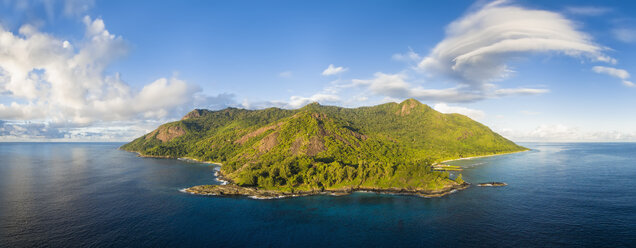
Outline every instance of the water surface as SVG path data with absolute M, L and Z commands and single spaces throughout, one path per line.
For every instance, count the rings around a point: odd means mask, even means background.
M 509 183 L 507 187 L 473 187 L 445 197 L 428 199 L 414 196 L 399 196 L 358 193 L 342 197 L 318 196 L 272 200 L 256 200 L 240 197 L 225 198 L 198 196 L 180 193 L 179 189 L 195 185 L 214 183 L 214 166 L 169 159 L 138 158 L 135 154 L 117 150 L 119 143 L 0 143 L 0 246 L 95 246 L 100 247 L 155 246 L 187 247 L 198 246 L 278 246 L 339 247 L 362 246 L 376 247 L 467 246 L 483 247 L 538 246 L 635 246 L 636 240 L 636 143 L 607 143 L 521 144 L 534 150 L 528 152 L 469 160 L 454 161 L 450 164 L 465 166 L 462 177 L 469 182 L 503 181 Z

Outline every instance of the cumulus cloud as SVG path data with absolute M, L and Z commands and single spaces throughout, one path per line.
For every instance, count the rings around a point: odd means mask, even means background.
M 23 121 L 4 121 L 0 120 L 0 141 L 4 142 L 9 141 L 86 141 L 84 142 L 97 141 L 101 142 L 108 141 L 129 141 L 151 131 L 161 124 L 161 121 L 151 120 L 123 121 L 111 122 L 102 122 L 94 123 L 88 126 L 83 126 L 72 123 L 39 122 Z
M 341 102 L 341 97 L 337 95 L 333 94 L 323 93 L 317 93 L 308 97 L 300 96 L 292 96 L 287 100 L 260 101 L 250 101 L 244 100 L 240 107 L 248 109 L 260 109 L 272 107 L 275 107 L 287 109 L 296 109 L 304 106 L 311 103 L 316 102 L 323 104 L 335 104 Z
M 612 67 L 599 66 L 595 66 L 591 69 L 595 72 L 600 74 L 604 74 L 621 79 L 623 84 L 624 85 L 628 87 L 634 87 L 635 85 L 630 80 L 629 82 L 630 74 L 626 70 L 614 68 Z
M 0 141 L 7 141 L 27 139 L 29 140 L 36 139 L 49 139 L 64 138 L 67 133 L 62 131 L 48 123 L 32 123 L 28 122 L 20 123 L 13 123 L 5 121 L 0 121 Z
M 574 128 L 559 124 L 555 125 L 542 125 L 538 127 L 529 133 L 527 136 L 545 140 L 548 139 L 556 140 L 571 139 L 579 136 L 580 131 L 576 128 Z
M 465 115 L 475 120 L 481 120 L 485 118 L 485 114 L 484 112 L 480 110 L 457 106 L 450 106 L 445 103 L 438 103 L 433 106 L 434 110 L 444 113 L 456 113 L 460 114 Z
M 284 107 L 293 108 L 298 108 L 313 102 L 326 103 L 332 103 L 340 101 L 340 97 L 336 95 L 319 93 L 311 96 L 310 97 L 292 96 L 289 101 Z
M 336 67 L 332 64 L 330 64 L 322 73 L 323 76 L 327 76 L 336 75 L 344 72 L 348 70 L 348 68 L 341 67 Z
M 236 107 L 241 105 L 237 102 L 235 94 L 227 93 L 222 93 L 215 96 L 211 96 L 202 94 L 196 94 L 194 100 L 193 106 L 185 106 L 192 108 L 196 107 L 197 108 L 204 108 L 212 110 L 217 110 L 224 109 L 230 107 Z
M 589 35 L 577 30 L 575 24 L 558 13 L 541 10 L 534 10 L 512 5 L 505 1 L 496 1 L 485 5 L 476 11 L 472 12 L 453 22 L 446 29 L 446 38 L 437 44 L 430 54 L 419 63 L 419 68 L 424 71 L 456 80 L 460 84 L 465 85 L 478 89 L 483 88 L 487 83 L 501 80 L 506 78 L 511 74 L 507 63 L 515 57 L 530 53 L 544 53 L 551 52 L 579 58 L 585 58 L 599 62 L 616 63 L 616 60 L 603 53 L 605 48 L 594 43 Z
M 20 28 L 18 35 L 0 27 L 0 94 L 7 96 L 11 103 L 0 104 L 0 118 L 12 120 L 43 120 L 55 122 L 70 122 L 84 124 L 100 121 L 108 121 L 125 120 L 133 118 L 165 118 L 176 108 L 189 104 L 200 89 L 177 78 L 161 78 L 144 86 L 139 90 L 131 87 L 121 79 L 119 74 L 107 75 L 104 70 L 114 61 L 127 53 L 127 45 L 123 38 L 110 33 L 106 28 L 102 19 L 92 19 L 86 16 L 83 20 L 86 28 L 84 39 L 75 43 L 70 42 L 39 31 L 33 26 L 25 25 Z

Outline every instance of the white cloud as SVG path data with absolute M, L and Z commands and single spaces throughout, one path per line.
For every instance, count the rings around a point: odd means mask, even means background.
M 432 107 L 436 110 L 443 113 L 456 113 L 460 114 L 465 115 L 475 120 L 481 120 L 485 118 L 485 114 L 484 112 L 480 110 L 457 106 L 450 106 L 444 103 L 437 103 Z
M 86 27 L 84 39 L 74 44 L 39 31 L 34 26 L 26 25 L 19 29 L 18 35 L 0 27 L 0 92 L 14 101 L 10 104 L 0 104 L 0 119 L 19 120 L 38 120 L 56 122 L 71 122 L 84 124 L 100 121 L 126 120 L 133 118 L 165 118 L 176 109 L 192 103 L 199 88 L 176 78 L 161 78 L 145 86 L 140 90 L 135 90 L 122 81 L 119 74 L 109 75 L 105 74 L 105 68 L 114 61 L 127 53 L 127 44 L 122 38 L 110 33 L 105 27 L 103 20 L 84 17 Z
M 630 87 L 634 87 L 635 86 L 630 80 L 629 82 L 630 74 L 626 70 L 614 68 L 612 67 L 599 66 L 595 66 L 591 69 L 596 73 L 610 75 L 610 76 L 618 78 L 622 80 L 623 85 Z
M 366 86 L 374 93 L 387 96 L 400 98 L 409 96 L 412 86 L 405 81 L 407 75 L 403 74 L 387 74 L 379 72 L 374 74 L 374 78 L 369 80 L 353 79 L 352 81 L 354 85 Z
M 361 95 L 356 95 L 358 96 L 354 96 L 353 99 L 354 102 L 364 102 L 368 100 L 369 98 L 367 96 Z
M 82 15 L 92 8 L 95 4 L 95 0 L 65 0 L 63 6 L 63 11 L 66 16 L 73 16 Z
M 293 75 L 292 71 L 284 71 L 279 73 L 279 77 L 284 78 L 291 78 Z
M 79 141 L 86 142 L 97 141 L 101 142 L 124 141 L 129 141 L 153 130 L 162 123 L 159 121 L 135 121 L 113 122 L 104 122 L 94 123 L 89 126 L 83 126 L 70 123 L 37 122 L 23 121 L 0 121 L 0 142 L 15 141 Z
M 392 54 L 392 59 L 397 61 L 408 62 L 417 62 L 421 61 L 422 57 L 417 53 L 412 50 L 413 49 L 409 47 L 409 51 L 407 53 L 403 54 L 398 53 L 393 55 Z
M 451 23 L 447 28 L 445 39 L 438 43 L 431 53 L 419 63 L 419 68 L 426 72 L 447 77 L 455 80 L 460 84 L 466 85 L 478 89 L 484 87 L 487 83 L 497 81 L 508 77 L 510 73 L 507 63 L 513 58 L 530 53 L 542 53 L 551 52 L 579 58 L 587 58 L 593 61 L 616 63 L 616 60 L 604 54 L 605 48 L 594 43 L 589 35 L 577 30 L 575 24 L 558 13 L 541 10 L 534 10 L 512 5 L 505 1 L 495 1 L 480 8 Z
M 626 70 L 609 67 L 601 66 L 594 66 L 592 70 L 597 73 L 605 74 L 622 79 L 627 79 L 631 76 L 630 75 Z
M 494 94 L 497 96 L 521 95 L 535 95 L 547 93 L 550 91 L 547 89 L 527 88 L 510 88 L 508 89 L 499 89 L 494 91 Z
M 65 136 L 65 132 L 63 132 L 47 123 L 11 123 L 4 121 L 0 121 L 0 141 L 16 141 L 20 139 L 39 139 L 62 138 Z
M 365 87 L 370 90 L 373 94 L 390 97 L 394 99 L 416 98 L 421 100 L 425 100 L 443 102 L 471 102 L 481 100 L 488 98 L 501 97 L 516 95 L 530 95 L 541 94 L 550 92 L 546 89 L 521 88 L 509 89 L 497 89 L 492 85 L 484 85 L 483 89 L 474 89 L 464 86 L 459 86 L 454 88 L 438 89 L 427 89 L 420 86 L 414 86 L 414 84 L 407 81 L 408 77 L 405 73 L 389 74 L 379 72 L 374 74 L 374 78 L 365 80 L 357 79 L 352 79 L 353 85 Z
M 282 107 L 293 108 L 298 108 L 306 105 L 313 102 L 326 103 L 332 103 L 340 101 L 340 97 L 336 95 L 319 93 L 311 96 L 310 97 L 292 96 L 287 104 Z
M 222 93 L 215 96 L 206 95 L 202 94 L 194 94 L 194 103 L 191 107 L 202 108 L 213 110 L 218 110 L 230 107 L 236 107 L 242 105 L 237 102 L 235 94 L 226 93 Z M 192 109 L 186 109 L 186 111 L 190 111 Z M 187 106 L 185 107 L 189 107 L 191 106 Z
M 590 35 L 578 30 L 577 24 L 558 13 L 550 11 L 525 8 L 500 0 L 479 6 L 446 26 L 446 37 L 436 45 L 428 55 L 422 58 L 411 49 L 405 54 L 393 54 L 393 60 L 408 61 L 419 59 L 416 70 L 429 77 L 424 80 L 412 77 L 408 69 L 399 73 L 389 74 L 377 72 L 372 79 L 353 79 L 354 85 L 365 87 L 372 93 L 381 96 L 400 99 L 412 97 L 425 101 L 448 102 L 469 102 L 492 98 L 519 95 L 536 95 L 548 93 L 550 89 L 525 87 L 505 88 L 498 86 L 497 82 L 506 79 L 514 73 L 508 65 L 510 61 L 520 57 L 538 53 L 549 54 L 558 54 L 600 63 L 617 64 L 616 60 L 604 53 L 608 48 L 595 43 Z M 592 14 L 610 10 L 571 8 L 572 12 Z M 434 81 L 444 83 L 456 83 L 453 87 L 435 88 L 424 84 Z M 631 85 L 629 81 L 624 80 L 624 85 Z
M 3 1 L 0 1 L 0 8 L 13 10 L 13 15 L 23 17 L 17 19 L 26 19 L 32 22 L 43 21 L 39 20 L 40 16 L 34 15 L 34 12 L 42 12 L 44 17 L 49 21 L 53 21 L 59 17 L 80 17 L 84 15 L 95 6 L 95 0 L 31 0 L 7 0 Z
M 300 96 L 292 96 L 287 100 L 261 101 L 250 101 L 246 99 L 238 106 L 243 108 L 250 109 L 262 109 L 272 107 L 276 107 L 286 109 L 297 109 L 314 102 L 317 102 L 321 104 L 334 104 L 341 103 L 341 97 L 337 95 L 333 94 L 325 93 L 318 93 L 312 95 L 308 97 Z
M 589 6 L 572 6 L 567 8 L 566 7 L 565 12 L 576 15 L 591 16 L 599 16 L 604 15 L 612 11 L 612 9 L 610 8 L 605 7 Z
M 365 80 L 357 79 L 352 80 L 353 84 L 357 86 L 363 86 L 370 90 L 373 94 L 389 97 L 393 99 L 416 98 L 421 99 L 450 102 L 460 102 L 477 100 L 481 98 L 481 96 L 463 93 L 456 89 L 425 89 L 420 87 L 416 87 L 411 83 L 407 82 L 407 75 L 403 73 L 393 74 L 387 74 L 379 72 L 374 74 L 374 78 Z
M 631 43 L 636 42 L 636 31 L 635 29 L 623 28 L 617 28 L 612 30 L 612 33 L 617 40 L 622 41 L 620 42 Z
M 322 73 L 323 77 L 324 76 L 336 75 L 344 72 L 348 70 L 348 68 L 341 67 L 336 67 L 332 64 L 330 64 Z
M 542 125 L 538 127 L 534 130 L 530 132 L 529 136 L 538 138 L 547 139 L 545 138 L 554 139 L 570 139 L 578 136 L 579 131 L 575 128 L 570 127 L 563 125 L 558 124 L 556 125 Z
M 516 141 L 539 142 L 615 142 L 619 141 L 632 142 L 636 141 L 636 133 L 630 132 L 612 130 L 604 131 L 590 131 L 579 128 L 561 124 L 542 124 L 529 131 L 523 131 L 508 129 L 495 130 L 499 133 L 506 137 Z

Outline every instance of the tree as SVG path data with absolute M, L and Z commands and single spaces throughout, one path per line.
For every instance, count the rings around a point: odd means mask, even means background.
M 460 174 L 456 177 L 455 182 L 457 182 L 459 184 L 463 184 L 464 182 L 463 177 L 462 179 L 462 174 Z

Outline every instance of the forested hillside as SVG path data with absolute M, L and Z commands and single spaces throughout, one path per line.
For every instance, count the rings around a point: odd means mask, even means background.
M 464 157 L 521 151 L 525 149 L 495 133 L 485 126 L 460 114 L 442 114 L 415 100 L 410 99 L 400 103 L 389 103 L 370 107 L 348 108 L 310 104 L 298 110 L 271 108 L 260 110 L 249 110 L 230 108 L 217 111 L 195 110 L 187 114 L 182 120 L 165 124 L 154 131 L 124 145 L 122 149 L 138 152 L 142 155 L 173 158 L 186 157 L 223 164 L 221 171 L 225 177 L 242 186 L 254 186 L 267 189 L 291 190 L 334 189 L 349 187 L 435 189 L 456 183 L 444 172 L 432 171 L 430 165 L 435 162 Z

